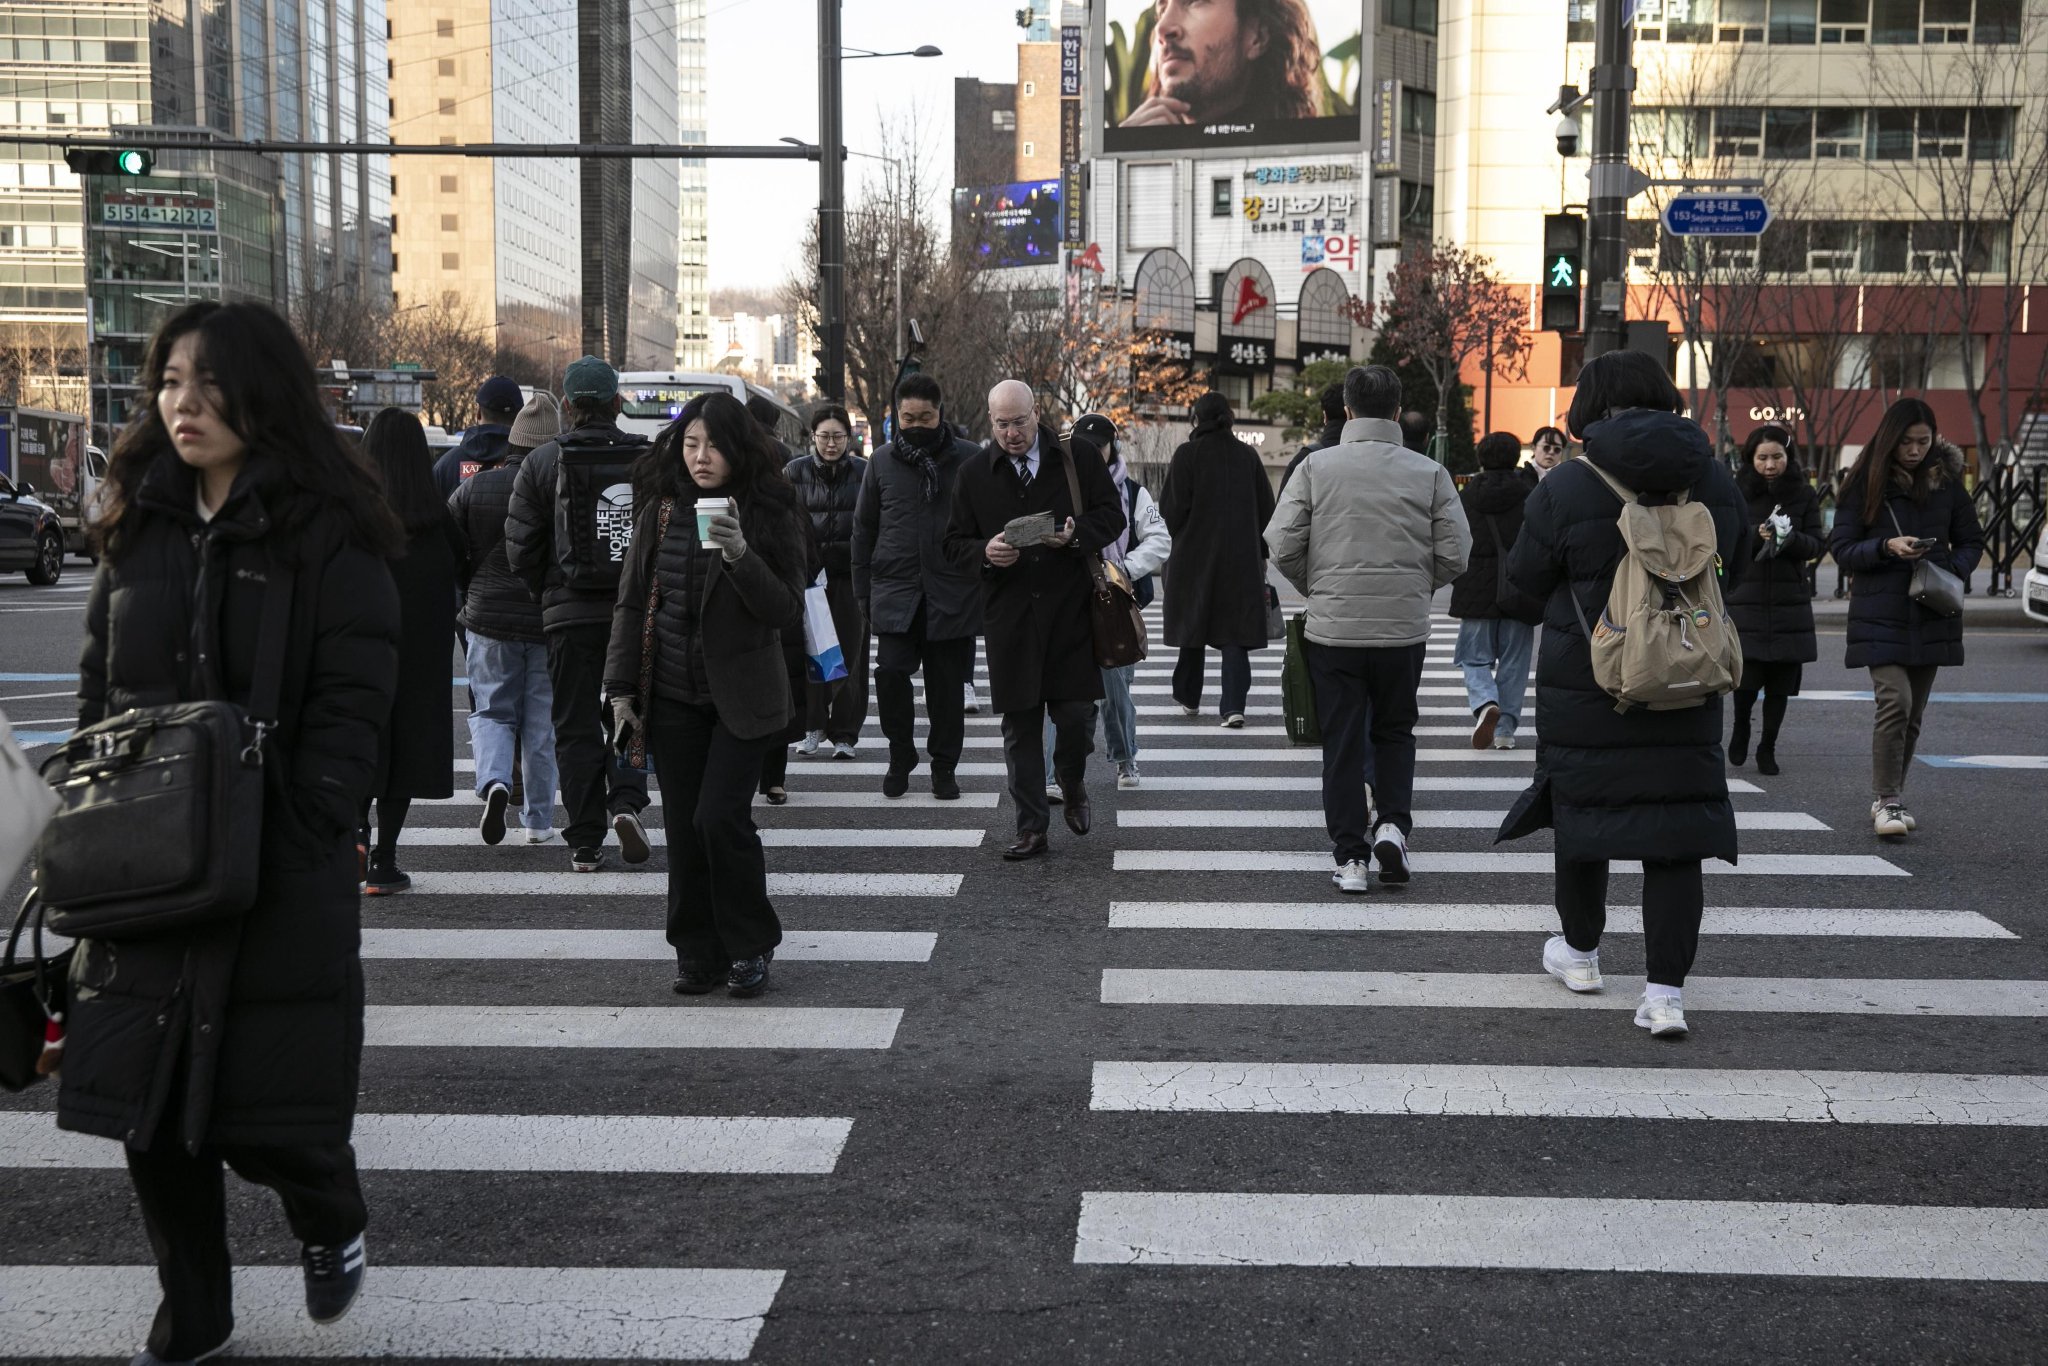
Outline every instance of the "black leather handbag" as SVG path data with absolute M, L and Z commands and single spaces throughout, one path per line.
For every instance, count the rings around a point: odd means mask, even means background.
M 1141 610 L 1127 575 L 1120 566 L 1106 564 L 1099 552 L 1086 556 L 1091 579 L 1090 618 L 1095 663 L 1101 668 L 1119 668 L 1135 664 L 1147 658 L 1148 636 Z M 1063 451 L 1063 466 L 1076 521 L 1084 506 L 1070 446 Z
M 54 1068 L 41 1065 L 47 1051 L 52 1065 L 60 1054 L 73 948 L 68 946 L 54 957 L 45 958 L 43 947 L 43 911 L 37 892 L 31 890 L 15 919 L 0 961 L 0 1089 L 19 1092 Z M 23 933 L 32 924 L 30 962 L 20 962 L 16 956 Z
M 74 734 L 41 768 L 60 805 L 37 847 L 38 884 L 52 931 L 75 938 L 141 938 L 241 915 L 255 903 L 260 862 L 266 740 L 278 717 L 293 575 L 273 563 L 265 592 L 249 706 L 211 699 L 128 710 Z

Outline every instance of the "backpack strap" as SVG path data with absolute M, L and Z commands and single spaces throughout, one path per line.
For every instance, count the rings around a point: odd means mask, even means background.
M 1575 463 L 1581 463 L 1597 477 L 1624 504 L 1636 503 L 1640 501 L 1639 495 L 1634 491 L 1613 478 L 1583 454 L 1574 457 Z

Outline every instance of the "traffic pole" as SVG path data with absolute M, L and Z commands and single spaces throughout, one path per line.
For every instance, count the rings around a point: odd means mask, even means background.
M 820 186 L 819 207 L 821 387 L 826 402 L 844 403 L 846 344 L 844 265 L 845 245 L 841 0 L 818 0 L 820 132 Z
M 1590 95 L 1593 108 L 1585 302 L 1585 357 L 1589 359 L 1623 347 L 1626 340 L 1627 203 L 1631 194 L 1629 155 L 1632 93 L 1637 79 L 1632 60 L 1632 4 L 1619 0 L 1600 0 L 1595 9 L 1595 64 L 1590 75 Z

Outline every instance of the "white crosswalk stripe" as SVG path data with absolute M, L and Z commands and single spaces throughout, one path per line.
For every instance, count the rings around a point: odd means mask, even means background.
M 1324 829 L 1326 819 L 1320 810 L 1264 809 L 1245 810 L 1120 810 L 1115 818 L 1118 827 L 1128 829 L 1177 829 L 1214 828 L 1245 830 L 1264 829 Z M 1504 810 L 1421 810 L 1413 814 L 1418 829 L 1497 829 L 1509 813 Z M 1814 817 L 1802 812 L 1736 812 L 1738 830 L 1824 832 L 1830 828 Z
M 1368 902 L 1177 902 L 1113 901 L 1108 923 L 1112 929 L 1304 931 L 1404 933 L 1555 933 L 1558 915 L 1553 905 L 1445 903 L 1402 904 L 1377 897 Z M 1978 913 L 1966 911 L 1846 908 L 1709 907 L 1703 921 L 1702 934 L 1799 937 L 2016 939 L 2020 936 Z M 1644 932 L 1640 906 L 1616 904 L 1608 906 L 1607 935 L 1635 935 Z
M 1112 866 L 1118 872 L 1328 872 L 1332 863 L 1328 853 L 1309 853 L 1219 850 L 1117 849 Z M 1908 871 L 1876 855 L 1752 854 L 1744 857 L 1739 867 L 1709 860 L 1703 870 L 1710 875 L 1781 877 L 1908 877 Z M 1411 853 L 1410 861 L 1415 874 L 1542 874 L 1554 869 L 1551 853 L 1450 853 L 1426 851 Z M 1641 874 L 1639 862 L 1615 860 L 1610 866 L 1617 875 Z

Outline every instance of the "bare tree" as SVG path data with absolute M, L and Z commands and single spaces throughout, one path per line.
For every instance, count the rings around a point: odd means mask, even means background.
M 481 324 L 462 294 L 448 290 L 436 303 L 404 311 L 392 321 L 390 349 L 436 375 L 436 380 L 423 386 L 423 421 L 452 430 L 465 426 L 472 416 L 476 389 L 493 373 L 497 357 L 492 326 Z
M 387 362 L 387 343 L 393 314 L 387 299 L 360 291 L 351 280 L 309 285 L 297 293 L 290 305 L 289 318 L 315 367 L 324 367 L 336 359 L 352 367 L 375 367 Z
M 1391 275 L 1388 303 L 1377 321 L 1387 346 L 1423 370 L 1435 384 L 1438 395 L 1435 424 L 1440 450 L 1448 435 L 1449 395 L 1468 364 L 1489 355 L 1494 373 L 1515 380 L 1523 376 L 1531 346 L 1527 331 L 1528 309 L 1524 292 L 1510 287 L 1499 278 L 1489 257 L 1449 242 L 1405 252 Z
M 1121 429 L 1131 429 L 1176 410 L 1184 411 L 1210 387 L 1209 375 L 1189 358 L 1172 355 L 1164 340 L 1133 317 L 1133 304 L 1114 289 L 1076 282 L 1060 305 L 1011 312 L 1000 353 L 1003 373 L 1028 381 L 1057 415 L 1071 418 L 1090 411 L 1105 415 Z
M 9 324 L 0 334 L 0 401 L 21 406 L 86 414 L 89 400 L 84 329 L 75 325 L 51 322 Z

